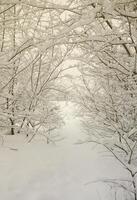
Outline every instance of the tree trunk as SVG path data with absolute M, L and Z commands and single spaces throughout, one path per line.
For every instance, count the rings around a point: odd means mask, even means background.
M 11 127 L 12 125 L 10 132 L 11 135 L 15 135 L 15 128 L 14 127 L 15 123 L 13 119 L 11 118 L 10 117 Z

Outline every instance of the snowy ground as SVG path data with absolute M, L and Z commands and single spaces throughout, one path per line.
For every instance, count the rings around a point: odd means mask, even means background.
M 51 144 L 47 145 L 43 140 L 34 141 L 29 144 L 27 143 L 27 139 L 23 136 L 5 136 L 5 140 L 4 144 L 0 149 L 0 199 L 3 200 L 109 200 L 113 200 L 112 195 L 113 191 L 110 192 L 110 188 L 100 183 L 92 183 L 93 181 L 105 178 L 116 178 L 124 175 L 122 170 L 119 165 L 110 158 L 104 157 L 105 153 L 102 149 L 92 147 L 94 146 L 90 144 L 76 145 L 77 140 L 84 137 L 77 119 L 73 118 L 72 114 L 73 106 L 68 104 L 64 110 L 65 116 L 66 124 L 60 131 L 61 135 L 66 139 L 55 144 Z

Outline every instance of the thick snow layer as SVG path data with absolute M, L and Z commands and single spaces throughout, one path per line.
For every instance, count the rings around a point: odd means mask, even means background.
M 4 141 L 5 139 L 4 145 L 0 149 L 0 199 L 3 200 L 108 200 L 113 199 L 111 195 L 113 194 L 109 187 L 100 182 L 94 183 L 92 181 L 100 180 L 104 178 L 118 178 L 125 175 L 122 169 L 117 162 L 110 158 L 105 157 L 103 156 L 108 154 L 102 149 L 96 148 L 91 144 L 83 144 L 79 145 L 75 143 L 84 137 L 80 128 L 78 120 L 73 117 L 72 114 L 73 106 L 65 104 L 62 106 L 65 116 L 66 124 L 60 131 L 61 135 L 65 139 L 55 144 L 51 144 L 47 145 L 45 141 L 37 138 L 28 144 L 26 136 L 5 136 Z

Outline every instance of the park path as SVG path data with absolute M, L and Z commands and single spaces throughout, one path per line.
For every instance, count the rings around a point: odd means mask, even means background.
M 95 148 L 95 146 L 90 144 L 84 144 L 80 145 L 76 144 L 79 139 L 83 139 L 85 137 L 82 132 L 79 121 L 72 115 L 73 107 L 71 104 L 66 105 L 64 104 L 62 108 L 65 116 L 66 125 L 60 130 L 60 134 L 65 139 L 57 143 L 46 145 L 45 141 L 41 140 L 35 140 L 29 144 L 25 143 L 26 138 L 14 136 L 8 136 L 5 140 L 4 147 L 1 147 L 0 152 L 0 195 L 2 200 L 108 200 L 113 199 L 111 196 L 113 192 L 108 190 L 111 189 L 100 182 L 94 183 L 92 182 L 105 178 L 117 178 L 122 172 L 121 168 L 112 159 L 103 157 L 105 153 L 103 149 Z M 14 150 L 7 148 L 11 146 Z

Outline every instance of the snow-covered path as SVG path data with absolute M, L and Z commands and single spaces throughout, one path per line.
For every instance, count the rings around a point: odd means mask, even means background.
M 119 177 L 119 175 L 123 173 L 120 167 L 113 160 L 102 157 L 103 154 L 102 149 L 96 149 L 90 144 L 76 145 L 75 143 L 78 139 L 83 137 L 79 126 L 79 122 L 71 116 L 71 106 L 65 110 L 66 116 L 66 125 L 62 128 L 61 133 L 66 139 L 56 144 L 52 144 L 46 145 L 45 141 L 34 141 L 28 145 L 26 142 L 26 138 L 14 137 L 9 137 L 5 139 L 4 147 L 0 147 L 0 199 L 3 200 L 109 200 L 113 200 L 109 191 L 109 188 L 101 183 L 88 183 L 93 181 L 108 177 L 114 178 Z M 9 149 L 8 147 L 17 148 L 17 151 Z

